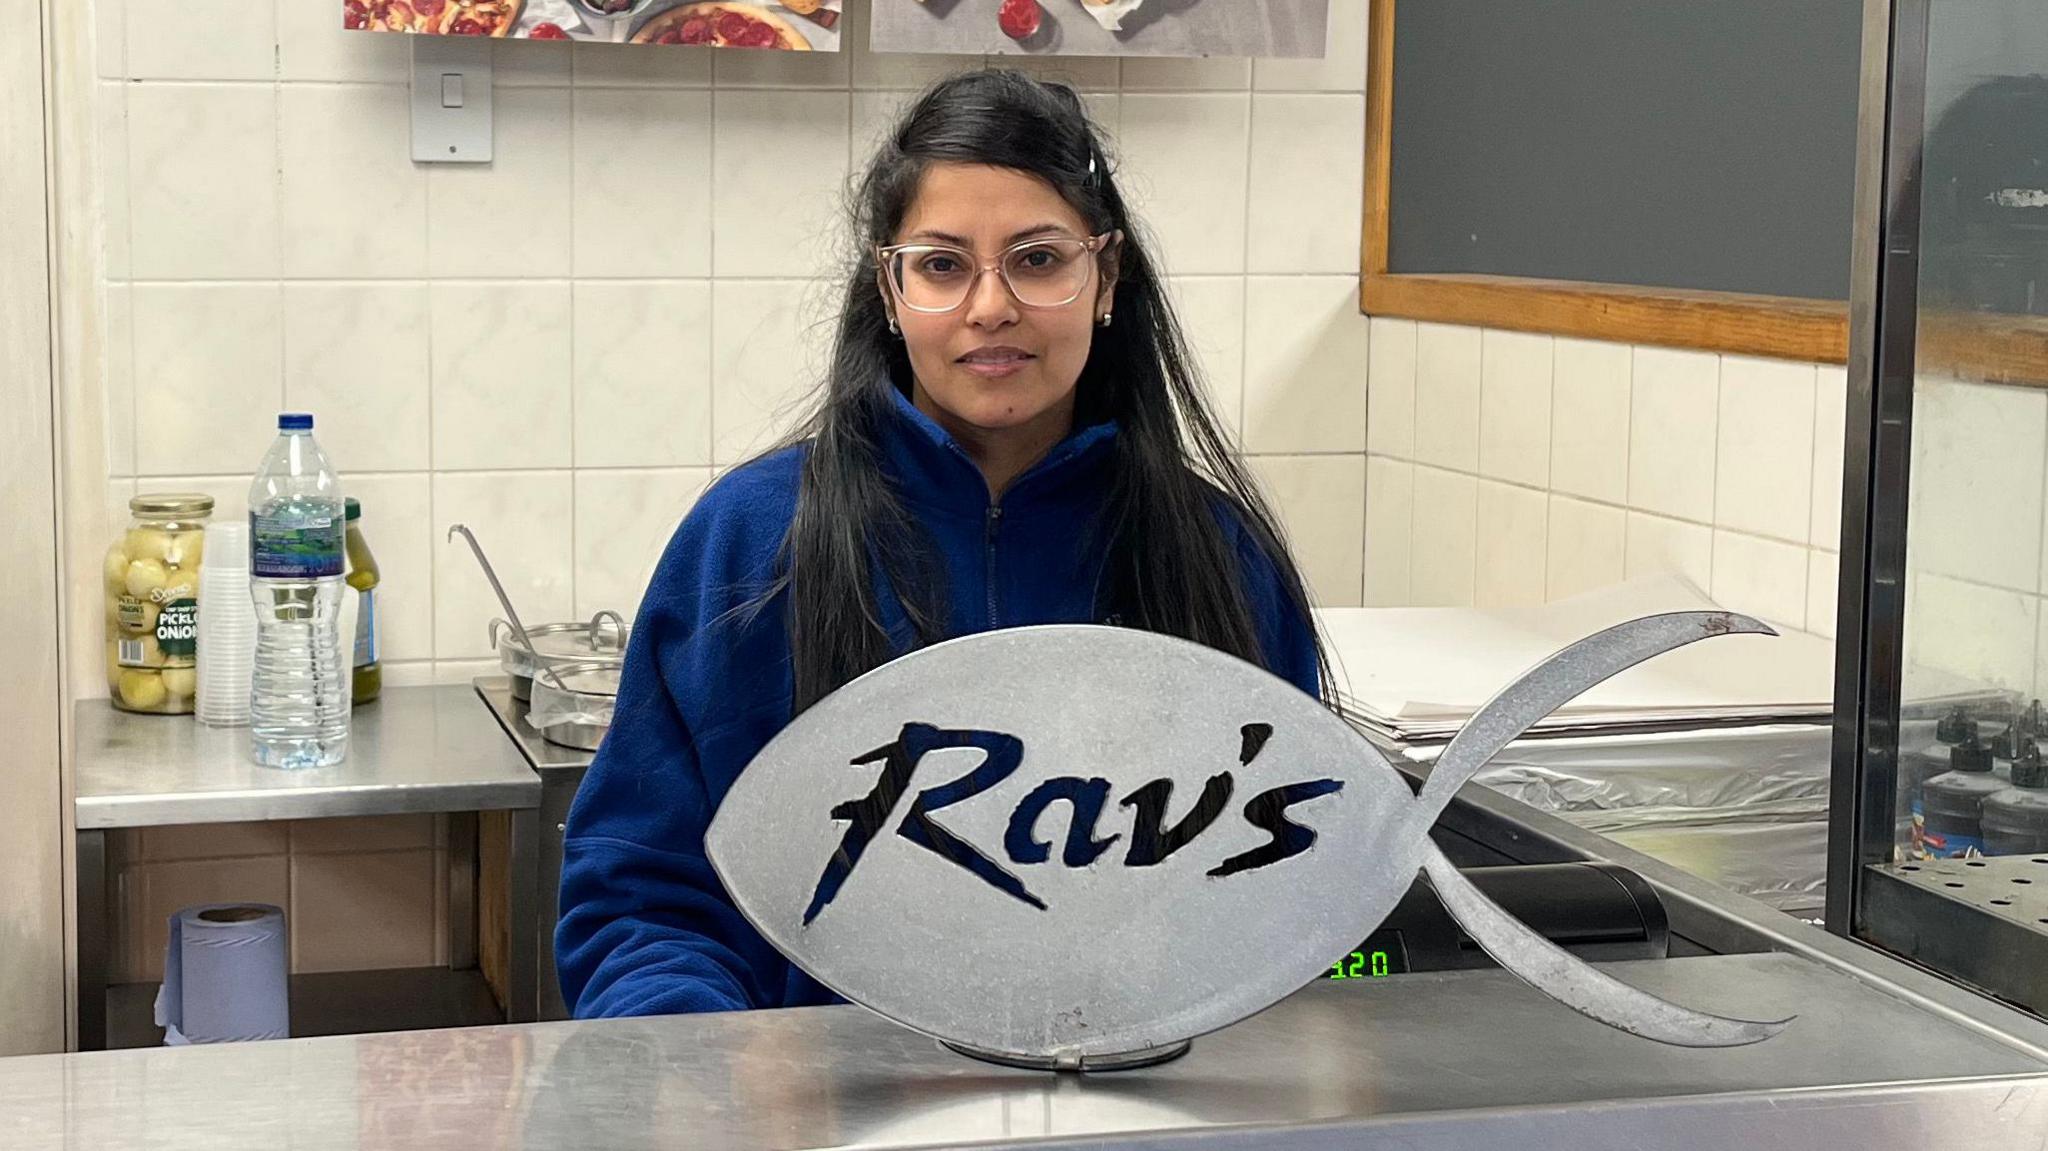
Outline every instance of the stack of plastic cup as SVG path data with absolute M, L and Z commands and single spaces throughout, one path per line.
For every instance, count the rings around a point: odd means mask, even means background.
M 209 524 L 205 530 L 205 541 L 199 585 L 199 612 L 196 660 L 197 676 L 196 719 L 210 726 L 227 727 L 246 726 L 250 721 L 250 703 L 258 625 L 250 590 L 249 526 L 246 522 L 226 521 Z

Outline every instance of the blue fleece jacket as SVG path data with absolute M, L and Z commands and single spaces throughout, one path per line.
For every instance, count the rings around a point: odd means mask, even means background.
M 811 1005 L 835 1001 L 832 994 L 795 968 L 748 925 L 727 896 L 705 857 L 704 836 L 716 808 L 738 775 L 790 718 L 793 682 L 782 597 L 755 613 L 734 613 L 766 590 L 796 504 L 802 448 L 775 453 L 731 472 L 704 494 L 673 537 L 640 606 L 612 728 L 579 789 L 567 825 L 556 952 L 562 991 L 579 1018 Z M 1117 439 L 1111 423 L 1079 430 L 1013 483 L 997 507 L 976 467 L 951 437 L 898 393 L 895 418 L 884 437 L 885 463 L 907 506 L 943 555 L 953 636 L 1032 624 L 1098 622 L 1096 591 L 1104 557 L 1089 550 L 1081 529 L 1100 508 Z M 1314 647 L 1308 627 L 1290 611 L 1269 559 L 1240 530 L 1237 545 L 1269 668 L 1313 694 L 1318 689 Z M 893 635 L 910 634 L 898 617 L 884 620 Z

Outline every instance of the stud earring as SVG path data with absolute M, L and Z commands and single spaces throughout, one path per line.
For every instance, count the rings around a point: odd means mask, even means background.
M 888 322 L 888 327 L 891 334 L 901 336 L 899 323 L 895 317 L 891 316 Z
M 1101 317 L 1099 323 L 1101 327 L 1106 328 L 1112 325 L 1112 314 L 1105 312 Z

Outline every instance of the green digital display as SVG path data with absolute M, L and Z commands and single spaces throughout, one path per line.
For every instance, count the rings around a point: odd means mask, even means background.
M 1328 977 L 1332 979 L 1382 978 L 1392 974 L 1392 958 L 1389 952 L 1381 949 L 1369 952 L 1355 951 L 1333 964 Z
M 1326 977 L 1333 980 L 1376 979 L 1407 972 L 1408 968 L 1406 949 L 1398 932 L 1384 931 L 1376 933 L 1359 947 L 1333 963 Z

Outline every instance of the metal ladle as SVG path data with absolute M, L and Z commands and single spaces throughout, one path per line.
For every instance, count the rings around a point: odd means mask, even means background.
M 459 534 L 468 544 L 492 589 L 496 595 L 515 634 L 556 687 L 566 692 L 570 691 L 545 655 L 535 645 L 478 541 L 466 526 L 458 523 L 451 526 L 447 538 L 451 541 Z

